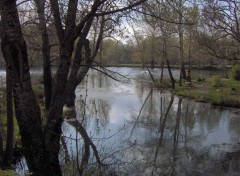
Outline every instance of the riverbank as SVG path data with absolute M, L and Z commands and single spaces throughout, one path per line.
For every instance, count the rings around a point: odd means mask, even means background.
M 177 82 L 176 85 L 176 89 L 171 91 L 174 93 L 179 96 L 180 96 L 193 99 L 196 101 L 201 102 L 205 102 L 210 103 L 214 106 L 227 107 L 236 108 L 240 108 L 240 81 L 236 81 L 231 79 L 226 79 L 217 77 L 213 77 L 211 78 L 193 80 L 191 85 L 189 85 L 185 83 L 184 82 L 182 86 L 179 86 Z
M 145 67 L 151 68 L 151 66 L 152 65 L 148 64 L 144 66 L 141 64 L 103 64 L 102 67 L 124 67 L 141 68 L 147 68 Z M 221 66 L 213 65 L 191 65 L 191 69 L 209 70 L 222 70 L 223 68 Z M 180 69 L 181 67 L 181 65 L 171 65 L 171 69 Z M 225 68 L 228 70 L 231 69 L 232 66 L 231 65 L 227 65 Z M 154 68 L 161 68 L 161 65 L 155 65 Z M 164 68 L 167 68 L 167 65 L 164 65 Z M 100 65 L 93 65 L 97 67 Z

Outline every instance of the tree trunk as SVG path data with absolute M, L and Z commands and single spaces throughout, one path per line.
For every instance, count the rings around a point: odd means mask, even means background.
M 44 87 L 45 105 L 46 110 L 48 110 L 50 106 L 51 101 L 52 89 L 52 80 L 51 69 L 50 54 L 49 39 L 47 31 L 45 14 L 44 12 L 45 0 L 35 0 L 35 2 L 37 9 L 39 21 L 38 27 L 40 31 L 42 40 L 42 47 L 43 65 L 43 73 Z
M 77 86 L 73 86 L 76 87 L 71 89 L 73 90 L 70 91 L 66 101 L 66 106 L 69 107 L 74 107 L 75 105 L 75 99 L 76 97 L 75 90 Z
M 184 63 L 184 55 L 183 51 L 184 53 L 183 46 L 183 23 L 182 25 L 183 21 L 183 4 L 182 0 L 179 0 L 179 22 L 178 29 L 179 37 L 180 53 L 180 59 L 181 65 L 180 74 L 179 85 L 182 85 L 182 78 L 185 79 L 186 79 L 186 75 Z
M 53 86 L 51 102 L 50 107 L 47 114 L 47 123 L 45 127 L 44 134 L 45 145 L 46 149 L 49 154 L 49 162 L 53 171 L 55 175 L 61 175 L 61 170 L 60 168 L 58 156 L 60 148 L 60 139 L 62 131 L 61 132 L 61 127 L 63 119 L 63 107 L 66 102 L 66 87 L 69 69 L 70 67 L 70 59 L 72 54 L 73 48 L 72 49 L 73 43 L 74 42 L 70 42 L 68 43 L 64 43 L 60 46 L 59 51 L 60 49 L 60 63 L 55 76 L 55 80 Z
M 48 112 L 48 119 L 47 123 L 45 127 L 44 135 L 45 139 L 45 145 L 46 149 L 49 154 L 48 158 L 51 168 L 54 172 L 52 173 L 56 176 L 60 176 L 62 175 L 58 156 L 59 156 L 60 144 L 60 140 L 62 131 L 61 130 L 62 120 L 63 116 L 62 118 L 63 105 L 65 101 L 62 100 L 65 99 L 60 97 L 57 101 L 56 99 L 54 106 L 50 106 L 50 108 Z
M 101 42 L 103 33 L 103 29 L 105 20 L 103 16 L 102 20 L 98 38 L 96 43 L 96 47 L 94 52 L 92 56 L 91 53 L 90 43 L 88 39 L 86 39 L 94 18 L 92 16 L 87 22 L 84 29 L 83 30 L 82 37 L 78 42 L 74 59 L 73 64 L 71 68 L 71 71 L 66 89 L 67 94 L 68 92 L 66 103 L 66 105 L 70 107 L 75 105 L 75 99 L 76 97 L 75 92 L 76 88 L 82 81 L 86 75 L 91 66 L 97 54 L 97 52 L 100 47 Z M 83 57 L 83 46 L 85 51 L 84 56 L 84 60 Z M 81 66 L 81 63 L 83 59 L 85 64 Z
M 192 33 L 190 28 L 189 35 L 189 50 L 188 54 L 189 52 L 188 63 L 189 61 L 188 66 L 188 70 L 191 70 L 191 65 L 192 51 Z
M 0 11 L 2 19 L 4 35 L 2 39 L 2 50 L 4 58 L 5 58 L 8 71 L 11 73 L 11 77 L 13 85 L 13 94 L 15 109 L 16 116 L 20 132 L 23 151 L 29 170 L 34 175 L 56 175 L 55 172 L 49 163 L 49 153 L 45 150 L 44 137 L 42 130 L 40 109 L 32 88 L 29 70 L 29 67 L 26 44 L 23 37 L 20 24 L 15 0 L 10 1 L 8 0 L 2 0 L 0 3 Z
M 161 84 L 163 80 L 163 76 L 164 66 L 164 61 L 161 61 L 161 73 L 160 78 L 160 82 Z M 164 58 L 163 57 L 163 59 L 164 59 Z
M 76 61 L 78 60 L 79 62 L 75 62 L 73 69 L 72 67 L 72 72 L 69 81 L 69 83 L 66 88 L 68 93 L 66 105 L 69 107 L 71 107 L 75 105 L 75 99 L 76 97 L 75 92 L 76 88 L 82 81 L 86 75 L 93 62 L 93 59 L 95 58 L 91 58 L 91 52 L 89 40 L 85 40 L 84 45 L 85 50 L 85 54 L 84 65 L 80 68 L 82 57 L 82 55 L 81 42 L 79 41 L 76 54 L 75 57 Z
M 166 61 L 167 67 L 171 81 L 172 85 L 172 88 L 175 89 L 175 80 L 172 74 L 171 68 L 168 60 L 168 50 L 167 39 L 166 38 L 162 39 L 164 40 L 163 43 L 163 56 Z
M 154 69 L 154 64 L 155 60 L 154 62 L 155 52 L 155 36 L 153 32 L 152 35 L 152 46 L 151 59 L 151 69 Z
M 4 159 L 3 143 L 2 133 L 0 130 L 0 167 L 2 168 L 4 165 L 3 161 Z M 0 118 L 0 126 L 2 129 L 2 123 Z
M 8 69 L 6 69 L 6 99 L 7 117 L 7 138 L 5 154 L 4 159 L 4 165 L 6 166 L 10 166 L 12 160 L 13 152 L 13 138 L 14 134 L 13 121 L 13 110 L 12 93 L 12 88 L 11 77 L 10 73 Z
M 31 83 L 27 60 L 26 49 L 26 45 L 21 45 L 15 41 L 15 44 L 11 42 L 10 46 L 3 44 L 3 52 L 4 56 L 7 60 L 7 63 L 10 63 L 9 72 L 11 71 L 11 75 L 13 84 L 14 100 L 16 116 L 21 136 L 21 140 L 24 154 L 30 171 L 37 175 L 53 175 L 48 172 L 50 168 L 47 160 L 48 154 L 45 150 L 44 140 L 42 131 L 41 122 L 41 118 L 40 109 L 32 88 Z M 23 64 L 24 70 L 18 63 L 18 59 Z M 20 75 L 18 69 L 23 71 Z M 5 42 L 3 39 L 3 43 Z M 21 77 L 23 78 L 21 81 Z
M 146 67 L 149 74 L 153 82 L 155 82 L 155 80 L 151 72 L 148 67 Z

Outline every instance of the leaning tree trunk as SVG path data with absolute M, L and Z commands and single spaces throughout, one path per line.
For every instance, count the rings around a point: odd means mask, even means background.
M 5 154 L 4 159 L 4 165 L 8 167 L 10 164 L 12 160 L 13 154 L 13 137 L 14 133 L 13 122 L 13 112 L 12 89 L 11 77 L 10 74 L 9 69 L 6 69 L 6 99 L 7 117 L 7 138 Z
M 175 89 L 175 80 L 172 73 L 168 58 L 168 50 L 167 52 L 168 49 L 167 40 L 168 39 L 164 38 L 163 45 L 163 56 L 166 61 L 167 67 L 171 81 L 172 85 L 172 88 Z
M 21 29 L 15 0 L 0 0 L 0 11 L 2 19 L 4 35 L 2 39 L 2 50 L 4 58 L 5 58 L 8 71 L 11 73 L 11 77 L 13 85 L 13 95 L 15 108 L 15 112 L 20 132 L 23 151 L 30 172 L 31 172 L 35 175 L 55 175 L 54 172 L 49 164 L 48 156 L 48 152 L 46 152 L 44 142 L 44 136 L 42 130 L 40 109 L 34 93 L 32 88 L 29 70 L 29 65 L 28 60 L 27 49 L 25 41 L 24 41 Z

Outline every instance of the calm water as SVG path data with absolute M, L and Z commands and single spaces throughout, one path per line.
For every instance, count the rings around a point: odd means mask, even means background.
M 239 163 L 240 139 L 240 116 L 238 110 L 232 110 L 213 108 L 208 104 L 199 103 L 189 100 L 173 96 L 168 92 L 163 92 L 151 88 L 148 84 L 150 79 L 143 70 L 134 68 L 110 68 L 124 75 L 131 79 L 122 78 L 118 75 L 110 74 L 122 80 L 122 82 L 115 81 L 96 71 L 91 71 L 88 76 L 82 84 L 78 86 L 77 92 L 76 109 L 77 119 L 83 123 L 88 133 L 96 145 L 104 163 L 109 164 L 109 169 L 117 175 L 142 175 L 144 176 L 153 175 L 240 175 Z M 81 154 L 82 137 L 75 132 L 75 128 L 66 121 L 63 127 L 64 134 L 70 138 L 76 138 L 79 146 L 77 151 Z M 67 151 L 76 157 L 76 140 L 72 139 L 67 142 L 67 147 L 72 149 Z M 153 72 L 155 76 L 159 74 L 159 69 Z M 174 75 L 178 77 L 178 70 L 174 70 Z M 93 158 L 92 163 L 96 162 Z M 196 72 L 193 74 L 200 74 Z
M 183 176 L 187 175 L 192 176 L 225 175 L 240 175 L 240 110 L 212 108 L 209 104 L 199 103 L 186 99 L 181 99 L 166 92 L 153 89 L 149 86 L 150 78 L 144 69 L 132 68 L 109 68 L 108 74 L 121 81 L 116 81 L 95 70 L 91 70 L 86 78 L 76 91 L 76 115 L 78 122 L 82 123 L 93 142 L 96 146 L 102 162 L 107 165 L 103 171 L 113 175 L 147 176 L 151 175 L 155 176 L 162 175 Z M 83 153 L 83 140 L 81 136 L 78 132 L 79 130 L 71 114 L 66 113 L 66 119 L 62 127 L 63 133 L 62 147 L 60 158 L 64 175 L 77 175 L 76 160 L 81 160 Z M 86 173 L 97 171 L 95 156 L 91 153 L 88 167 L 85 169 Z M 195 70 L 191 75 L 203 77 L 216 73 Z M 156 69 L 153 72 L 156 78 L 160 74 L 160 70 Z M 172 70 L 176 79 L 179 75 L 179 70 Z M 33 71 L 33 76 L 39 77 L 39 71 Z M 4 72 L 1 72 L 1 79 L 4 79 Z M 121 73 L 121 75 L 112 72 L 112 71 Z M 20 170 L 24 167 L 22 162 Z

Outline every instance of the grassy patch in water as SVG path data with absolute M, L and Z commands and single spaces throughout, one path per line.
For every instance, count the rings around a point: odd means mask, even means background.
M 176 93 L 176 95 L 191 98 L 197 100 L 195 101 L 207 102 L 211 103 L 211 104 L 216 106 L 233 107 L 239 108 L 240 106 L 240 81 L 238 81 L 230 79 L 226 79 L 217 77 L 214 77 L 210 79 L 206 79 L 202 82 L 201 80 L 201 82 L 194 80 L 191 86 L 184 84 L 180 87 L 177 83 L 176 85 L 176 89 L 172 91 Z

